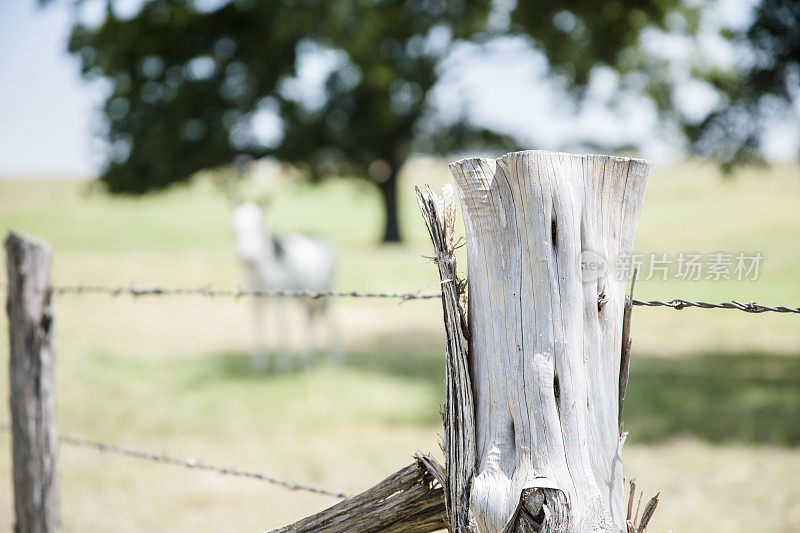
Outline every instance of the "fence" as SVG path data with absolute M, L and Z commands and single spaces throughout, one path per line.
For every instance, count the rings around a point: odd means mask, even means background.
M 408 531 L 431 531 L 445 526 L 444 487 L 449 485 L 444 469 L 427 456 L 419 456 L 414 463 L 397 472 L 369 491 L 351 498 L 341 492 L 278 479 L 261 472 L 208 464 L 189 458 L 181 458 L 73 436 L 58 435 L 54 410 L 52 327 L 54 319 L 51 303 L 52 296 L 97 294 L 115 297 L 126 295 L 136 298 L 145 297 L 193 296 L 216 298 L 258 298 L 281 297 L 304 298 L 368 298 L 404 301 L 458 298 L 453 271 L 442 271 L 442 291 L 436 293 L 400 292 L 278 290 L 255 291 L 238 289 L 222 290 L 205 287 L 181 288 L 142 285 L 119 287 L 92 285 L 52 285 L 50 281 L 51 251 L 45 243 L 11 233 L 5 241 L 8 264 L 7 305 L 9 321 L 11 401 L 11 424 L 0 423 L 0 431 L 12 433 L 16 526 L 18 532 L 55 532 L 61 527 L 58 491 L 58 443 L 169 465 L 262 481 L 290 490 L 314 493 L 345 500 L 329 510 L 277 531 L 311 531 L 322 528 L 326 531 L 344 531 L 350 528 L 369 530 L 376 523 L 385 524 L 374 517 L 403 515 L 407 520 Z M 800 307 L 770 306 L 757 303 L 732 301 L 715 303 L 677 299 L 667 301 L 630 299 L 632 306 L 737 310 L 755 314 L 767 312 L 800 314 Z M 656 500 L 646 506 L 641 523 L 646 525 L 655 508 Z M 339 530 L 328 525 L 334 515 L 340 520 Z M 630 494 L 628 514 L 630 519 L 634 491 L 633 487 Z M 440 266 L 446 262 L 439 256 Z
M 151 285 L 112 286 L 90 285 L 53 285 L 49 288 L 51 295 L 85 295 L 96 294 L 114 297 L 129 296 L 134 298 L 160 296 L 196 296 L 212 298 L 308 298 L 312 299 L 333 298 L 383 299 L 403 301 L 441 299 L 441 293 L 422 293 L 418 290 L 403 292 L 344 290 L 330 290 L 324 291 L 268 289 L 270 290 L 214 289 L 207 287 L 167 287 Z M 755 314 L 770 312 L 800 314 L 800 308 L 783 305 L 765 305 L 755 301 L 741 302 L 734 300 L 718 302 L 695 301 L 679 298 L 669 300 L 632 300 L 632 306 L 665 307 L 680 310 L 688 308 L 737 310 Z M 0 288 L 7 289 L 8 284 L 0 284 Z M 603 302 L 603 298 L 598 298 L 599 303 Z

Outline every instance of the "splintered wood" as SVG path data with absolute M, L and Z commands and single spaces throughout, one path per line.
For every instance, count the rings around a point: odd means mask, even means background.
M 365 492 L 347 499 L 325 510 L 294 523 L 272 531 L 271 533 L 343 533 L 356 531 L 366 533 L 425 533 L 440 530 L 445 527 L 445 510 L 441 484 L 437 481 L 441 478 L 440 466 L 427 456 L 419 456 L 417 461 L 398 471 Z
M 418 202 L 431 238 L 440 275 L 442 288 L 442 302 L 446 335 L 445 374 L 445 404 L 443 414 L 444 433 L 442 445 L 446 460 L 446 483 L 445 498 L 450 530 L 454 532 L 467 532 L 469 528 L 469 502 L 470 486 L 475 473 L 475 426 L 471 379 L 468 367 L 468 335 L 464 313 L 460 303 L 462 285 L 458 278 L 454 254 L 455 244 L 455 204 L 452 186 L 445 186 L 441 198 L 433 193 L 429 187 L 425 187 L 424 192 L 416 188 Z

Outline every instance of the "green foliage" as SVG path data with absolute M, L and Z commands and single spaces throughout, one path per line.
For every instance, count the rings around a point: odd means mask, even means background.
M 540 51 L 545 54 L 554 70 L 580 88 L 586 85 L 591 69 L 601 64 L 624 70 L 626 66 L 626 54 L 637 47 L 641 31 L 648 27 L 663 27 L 665 15 L 682 9 L 680 2 L 672 0 L 608 0 L 600 2 L 593 0 L 576 0 L 568 3 L 548 0 L 543 2 L 520 2 L 512 14 L 516 29 L 532 37 Z
M 118 19 L 110 3 L 103 24 L 94 29 L 77 24 L 70 37 L 69 50 L 80 57 L 83 73 L 90 77 L 102 77 L 111 84 L 111 90 L 103 109 L 108 128 L 107 139 L 111 145 L 111 156 L 101 178 L 112 192 L 141 193 L 185 180 L 199 170 L 231 164 L 238 155 L 264 155 L 264 149 L 250 143 L 242 131 L 242 123 L 264 98 L 274 94 L 277 80 L 293 67 L 297 37 L 304 29 L 303 17 L 290 13 L 290 7 L 281 2 L 260 2 L 250 9 L 231 3 L 209 13 L 198 12 L 185 0 L 160 0 L 145 4 L 136 16 L 128 20 Z
M 113 0 L 109 0 L 105 21 L 98 27 L 75 26 L 68 48 L 80 58 L 84 75 L 105 80 L 111 88 L 103 108 L 111 150 L 100 179 L 115 193 L 142 193 L 185 181 L 201 170 L 244 162 L 269 155 L 303 168 L 311 179 L 347 175 L 368 179 L 379 187 L 386 212 L 384 240 L 398 240 L 397 172 L 412 151 L 440 154 L 463 150 L 474 144 L 516 147 L 513 141 L 472 125 L 465 116 L 442 119 L 433 112 L 429 96 L 445 59 L 459 40 L 481 41 L 499 33 L 522 34 L 548 59 L 551 73 L 565 82 L 566 96 L 578 99 L 597 65 L 609 66 L 650 96 L 661 110 L 663 119 L 683 130 L 695 149 L 731 164 L 756 154 L 764 126 L 776 108 L 784 109 L 795 99 L 800 65 L 798 4 L 789 0 L 762 0 L 748 29 L 723 37 L 750 49 L 754 59 L 732 70 L 707 68 L 691 74 L 714 85 L 723 102 L 698 124 L 674 110 L 674 91 L 680 80 L 670 76 L 669 66 L 645 55 L 640 46 L 643 32 L 655 29 L 670 32 L 670 17 L 681 19 L 681 33 L 690 39 L 699 32 L 701 14 L 710 4 L 660 0 L 588 0 L 503 3 L 490 0 L 340 0 L 230 1 L 210 11 L 199 10 L 193 0 L 155 0 L 145 3 L 134 17 L 123 19 L 115 14 Z M 334 66 L 322 81 L 322 96 L 310 102 L 299 76 L 304 59 L 324 54 Z M 269 112 L 283 131 L 273 142 L 253 136 L 252 120 Z M 503 9 L 509 10 L 509 25 L 488 22 Z
M 115 15 L 111 1 L 103 24 L 96 28 L 75 26 L 69 49 L 80 57 L 84 74 L 104 78 L 113 86 L 104 108 L 112 154 L 100 177 L 112 192 L 143 193 L 189 179 L 196 171 L 269 155 L 303 165 L 313 178 L 347 173 L 376 180 L 383 195 L 387 216 L 384 240 L 399 240 L 395 187 L 397 171 L 411 150 L 426 103 L 426 95 L 436 81 L 436 66 L 455 39 L 465 37 L 480 29 L 490 5 L 490 0 L 390 1 L 341 1 L 231 2 L 211 12 L 201 12 L 189 0 L 158 0 L 146 3 L 137 15 L 125 21 Z M 344 59 L 324 82 L 325 100 L 320 107 L 309 106 L 291 86 L 298 55 L 310 49 L 340 51 Z M 249 133 L 249 120 L 264 108 L 279 114 L 283 123 L 283 138 L 277 146 L 264 146 Z M 442 37 L 434 44 L 434 33 Z
M 316 176 L 339 172 L 349 172 L 383 181 L 399 167 L 414 147 L 423 147 L 431 139 L 420 139 L 419 120 L 426 114 L 426 96 L 437 80 L 436 67 L 449 50 L 454 39 L 465 38 L 482 28 L 490 2 L 486 0 L 466 2 L 455 0 L 433 2 L 421 1 L 368 1 L 337 0 L 318 3 L 315 16 L 326 20 L 325 31 L 318 35 L 305 35 L 320 45 L 346 51 L 346 64 L 331 73 L 325 83 L 325 103 L 317 109 L 310 109 L 288 94 L 282 115 L 285 126 L 284 140 L 276 152 L 281 159 L 308 163 Z M 380 165 L 369 167 L 381 160 L 388 164 L 384 172 Z
M 312 178 L 348 174 L 368 178 L 377 184 L 384 200 L 385 222 L 383 241 L 400 241 L 400 233 L 397 218 L 397 173 L 413 148 L 433 153 L 442 148 L 442 140 L 467 130 L 462 125 L 423 132 L 421 126 L 429 110 L 427 96 L 437 80 L 436 66 L 447 55 L 454 40 L 467 37 L 482 27 L 491 2 L 487 0 L 443 0 L 435 1 L 407 0 L 374 1 L 333 0 L 314 3 L 314 17 L 326 21 L 319 32 L 302 35 L 301 45 L 344 51 L 346 55 L 324 82 L 325 101 L 315 109 L 286 90 L 282 91 L 281 117 L 284 125 L 283 140 L 274 153 L 278 158 L 308 168 Z
M 776 119 L 799 114 L 797 108 L 800 91 L 800 3 L 793 0 L 762 0 L 752 7 L 752 19 L 739 29 L 727 28 L 719 19 L 715 2 L 675 2 L 671 0 L 578 0 L 565 5 L 561 2 L 520 2 L 512 17 L 518 30 L 531 35 L 539 48 L 547 57 L 554 72 L 573 83 L 574 89 L 580 89 L 587 83 L 591 70 L 599 65 L 610 66 L 623 75 L 623 85 L 627 82 L 646 94 L 657 106 L 664 124 L 673 125 L 684 134 L 694 152 L 711 157 L 728 169 L 740 163 L 761 161 L 763 137 L 767 126 Z M 697 54 L 678 65 L 670 65 L 668 61 L 644 52 L 640 39 L 644 31 L 653 29 L 686 40 Z M 707 85 L 716 92 L 718 103 L 701 119 L 683 116 L 676 107 L 676 88 L 692 79 Z M 735 51 L 734 65 L 721 65 L 703 56 L 700 34 L 706 37 L 718 37 Z M 715 22 L 703 24 L 704 17 Z M 686 75 L 675 74 L 685 70 Z
M 747 50 L 747 56 L 740 59 L 738 67 L 734 72 L 712 72 L 706 77 L 723 96 L 725 104 L 717 108 L 698 124 L 685 124 L 685 131 L 697 150 L 712 155 L 728 169 L 739 162 L 761 162 L 761 144 L 765 128 L 771 121 L 789 116 L 799 117 L 800 95 L 800 4 L 794 0 L 762 0 L 756 7 L 752 22 L 748 27 L 729 36 L 732 41 Z

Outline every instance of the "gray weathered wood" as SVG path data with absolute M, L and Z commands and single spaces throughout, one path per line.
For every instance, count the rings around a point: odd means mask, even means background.
M 527 151 L 508 154 L 499 159 L 467 159 L 451 164 L 464 212 L 468 263 L 469 373 L 474 397 L 476 473 L 469 488 L 469 525 L 479 532 L 522 531 L 569 532 L 618 532 L 626 530 L 621 459 L 622 438 L 619 427 L 620 381 L 625 283 L 614 275 L 613 260 L 630 252 L 651 166 L 647 161 L 620 157 Z M 581 259 L 587 254 L 608 260 L 608 269 L 582 277 Z
M 457 532 L 622 532 L 631 527 L 642 533 L 656 507 L 657 497 L 650 501 L 638 527 L 623 506 L 621 450 L 625 435 L 621 430 L 621 412 L 630 354 L 630 301 L 625 302 L 625 285 L 613 269 L 614 259 L 630 253 L 650 169 L 650 162 L 627 158 L 529 151 L 509 154 L 498 160 L 470 159 L 451 164 L 463 205 L 468 249 L 469 282 L 468 323 L 461 305 L 463 283 L 457 278 L 454 254 L 455 203 L 449 187 L 440 198 L 428 188 L 416 194 L 433 243 L 440 275 L 446 336 L 446 396 L 443 416 L 446 469 L 424 457 L 364 493 L 275 532 L 310 532 L 379 531 L 402 532 L 432 531 L 445 526 Z M 583 273 L 582 261 L 588 252 L 594 260 L 606 258 L 606 270 Z M 434 487 L 432 478 L 445 488 Z
M 427 456 L 420 456 L 416 462 L 396 472 L 375 486 L 360 494 L 349 498 L 327 509 L 289 525 L 274 530 L 270 533 L 341 533 L 350 532 L 373 533 L 426 533 L 440 530 L 445 527 L 445 507 L 441 484 L 443 473 L 440 466 Z
M 457 276 L 456 260 L 454 256 L 456 216 L 452 185 L 443 188 L 443 193 L 440 198 L 427 186 L 423 192 L 416 188 L 418 202 L 432 241 L 435 253 L 434 259 L 438 267 L 441 281 L 444 322 L 447 341 L 445 359 L 445 405 L 443 413 L 444 432 L 442 445 L 446 460 L 445 500 L 448 516 L 448 525 L 451 532 L 466 533 L 469 529 L 469 504 L 470 486 L 475 473 L 475 430 L 474 409 L 468 363 L 468 334 L 465 317 L 460 301 L 463 285 Z
M 632 341 L 630 328 L 633 306 L 633 299 L 635 284 L 638 272 L 634 272 L 631 282 L 630 291 L 628 295 L 626 295 L 623 316 L 622 343 L 620 364 L 618 392 L 618 422 L 620 434 L 623 434 L 623 413 L 624 401 L 627 389 L 629 376 Z
M 658 493 L 650 499 L 646 505 L 642 515 L 642 517 L 637 529 L 637 533 L 644 533 L 657 507 L 659 500 L 660 493 Z
M 53 316 L 50 289 L 51 250 L 47 245 L 37 240 L 11 233 L 5 239 L 8 279 L 7 308 L 9 323 L 10 361 L 9 366 L 16 532 L 21 533 L 56 532 L 60 530 L 60 517 L 58 483 L 57 435 L 55 417 L 54 387 Z

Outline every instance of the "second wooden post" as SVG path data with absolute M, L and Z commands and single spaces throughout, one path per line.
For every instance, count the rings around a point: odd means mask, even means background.
M 53 313 L 51 303 L 50 281 L 51 251 L 47 245 L 37 240 L 10 233 L 5 240 L 8 278 L 7 309 L 9 321 L 10 360 L 9 365 L 11 419 L 12 425 L 13 473 L 16 522 L 15 529 L 17 533 L 53 533 L 60 530 L 57 438 L 54 394 Z

